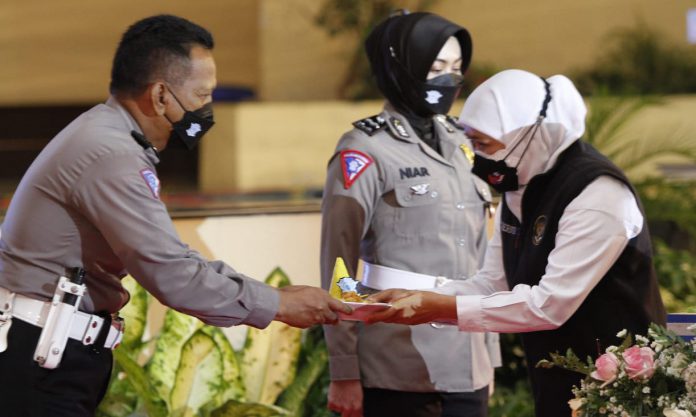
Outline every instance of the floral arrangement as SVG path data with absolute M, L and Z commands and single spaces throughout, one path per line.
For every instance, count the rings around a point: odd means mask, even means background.
M 616 335 L 624 340 L 620 346 L 611 346 L 593 362 L 589 357 L 585 363 L 570 350 L 565 355 L 551 354 L 551 360 L 542 360 L 536 365 L 542 367 L 551 367 L 555 366 L 586 374 L 579 387 L 573 387 L 574 398 L 568 402 L 574 417 L 696 417 L 696 337 L 690 343 L 663 327 L 653 324 L 648 331 L 648 338 L 637 334 L 634 338 L 624 330 Z

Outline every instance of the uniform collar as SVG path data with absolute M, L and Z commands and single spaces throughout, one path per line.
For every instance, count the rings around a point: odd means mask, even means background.
M 105 105 L 110 107 L 118 111 L 123 118 L 126 123 L 129 132 L 132 130 L 138 131 L 136 132 L 143 134 L 142 130 L 133 117 L 118 101 L 114 96 L 110 96 L 106 101 Z
M 128 136 L 131 136 L 130 132 L 133 131 L 143 134 L 142 130 L 133 117 L 118 101 L 114 96 L 110 96 L 105 103 L 105 105 L 117 111 L 122 117 L 126 125 Z M 152 148 L 144 150 L 147 156 L 155 165 L 159 163 L 160 159 L 158 153 Z
M 454 153 L 459 148 L 459 143 L 456 142 L 455 137 L 457 130 L 444 115 L 437 115 L 433 117 L 435 129 L 439 139 L 441 148 L 443 155 L 441 155 L 420 139 L 410 124 L 407 118 L 400 113 L 387 101 L 381 115 L 386 120 L 388 128 L 396 139 L 419 145 L 422 151 L 430 157 L 450 166 L 452 165 L 450 161 Z

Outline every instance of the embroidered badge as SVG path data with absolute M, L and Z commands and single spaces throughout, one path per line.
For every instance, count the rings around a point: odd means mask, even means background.
M 536 220 L 533 227 L 534 234 L 533 235 L 532 242 L 536 247 L 540 244 L 543 239 L 544 234 L 547 222 L 547 217 L 544 215 L 540 215 Z
M 400 177 L 401 179 L 410 178 L 421 176 L 430 176 L 430 175 L 426 167 L 407 167 L 405 168 L 399 168 Z
M 469 162 L 469 163 L 473 165 L 475 155 L 473 151 L 470 147 L 465 144 L 460 144 L 460 149 L 464 152 L 465 156 Z
M 345 189 L 349 189 L 350 187 L 373 161 L 368 155 L 356 150 L 344 150 L 340 152 Z
M 159 199 L 160 189 L 160 181 L 154 172 L 150 169 L 144 169 L 140 171 L 141 175 L 150 189 L 154 197 Z

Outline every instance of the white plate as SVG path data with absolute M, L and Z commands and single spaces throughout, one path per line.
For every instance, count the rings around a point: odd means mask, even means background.
M 340 320 L 357 321 L 364 321 L 370 315 L 376 312 L 385 310 L 391 307 L 391 304 L 383 303 L 371 303 L 349 302 L 343 302 L 350 306 L 353 310 L 353 314 L 338 313 Z

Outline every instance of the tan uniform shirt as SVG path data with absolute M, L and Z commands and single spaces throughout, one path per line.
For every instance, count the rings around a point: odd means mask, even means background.
M 343 257 L 350 272 L 354 277 L 359 257 L 371 263 L 424 274 L 465 279 L 474 275 L 482 259 L 486 241 L 485 218 L 490 194 L 486 185 L 470 173 L 472 152 L 467 138 L 454 124 L 443 116 L 435 116 L 434 125 L 441 144 L 442 156 L 420 140 L 405 118 L 388 105 L 380 115 L 357 123 L 362 129 L 354 129 L 343 136 L 329 165 L 323 203 L 321 272 L 323 286 L 328 289 L 336 256 Z M 497 334 L 459 332 L 455 325 L 437 329 L 429 325 L 409 326 L 382 324 L 366 326 L 352 322 L 344 322 L 338 326 L 325 326 L 326 337 L 330 352 L 330 367 L 333 380 L 362 379 L 363 386 L 396 390 L 426 392 L 431 391 L 464 392 L 482 388 L 492 380 L 493 367 L 500 363 Z
M 11 202 L 3 223 L 0 244 L 0 287 L 37 299 L 48 299 L 53 293 L 59 277 L 67 268 L 81 266 L 86 270 L 87 291 L 80 308 L 87 312 L 116 312 L 128 301 L 128 295 L 119 281 L 128 272 L 146 289 L 165 305 L 197 317 L 209 324 L 227 326 L 243 323 L 263 328 L 275 317 L 280 299 L 275 290 L 235 271 L 221 261 L 210 262 L 179 240 L 165 206 L 159 198 L 159 183 L 154 165 L 160 161 L 152 149 L 144 150 L 131 135 L 131 130 L 141 132 L 134 118 L 111 97 L 106 104 L 98 105 L 81 115 L 56 136 L 39 155 L 24 176 Z

